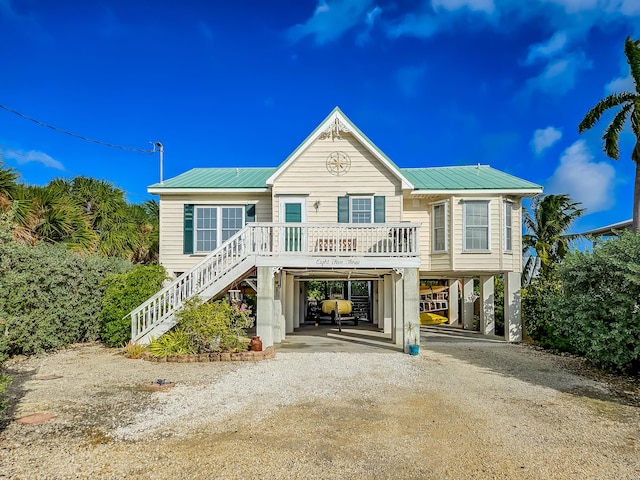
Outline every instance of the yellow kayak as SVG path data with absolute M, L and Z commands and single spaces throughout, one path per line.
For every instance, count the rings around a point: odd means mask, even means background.
M 445 317 L 437 314 L 426 312 L 420 312 L 420 325 L 435 325 L 447 322 L 449 320 Z
M 334 311 L 336 310 L 336 304 L 339 315 L 347 315 L 351 313 L 352 309 L 352 302 L 348 300 L 324 300 L 321 305 L 322 312 L 326 315 L 330 315 Z

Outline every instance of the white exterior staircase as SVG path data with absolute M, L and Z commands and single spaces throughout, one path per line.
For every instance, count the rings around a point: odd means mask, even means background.
M 204 301 L 208 300 L 222 292 L 233 283 L 241 279 L 249 273 L 255 265 L 255 249 L 251 247 L 253 243 L 249 241 L 255 232 L 250 227 L 246 226 L 218 248 L 209 254 L 193 267 L 130 313 L 132 324 L 131 336 L 133 341 L 142 344 L 148 344 L 153 338 L 157 338 L 172 328 L 176 323 L 175 314 L 186 300 L 197 295 Z

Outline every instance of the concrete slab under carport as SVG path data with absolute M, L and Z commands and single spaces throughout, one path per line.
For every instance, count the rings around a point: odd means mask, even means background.
M 446 343 L 451 344 L 455 343 L 462 344 L 479 343 L 487 345 L 492 344 L 500 345 L 506 343 L 504 338 L 493 335 L 484 335 L 478 331 L 468 330 L 462 329 L 460 326 L 443 324 L 435 326 L 421 326 L 421 347 L 428 348 L 429 344 L 442 343 Z
M 389 334 L 385 335 L 379 328 L 369 322 L 361 321 L 358 326 L 353 326 L 349 322 L 342 326 L 341 333 L 336 325 L 321 323 L 317 326 L 310 322 L 304 324 L 291 333 L 279 344 L 275 346 L 277 351 L 309 353 L 324 352 L 377 353 L 398 353 L 404 350 L 392 343 Z M 503 338 L 481 334 L 476 331 L 469 331 L 453 326 L 423 326 L 421 328 L 421 349 L 428 349 L 430 344 L 470 344 L 474 343 L 502 345 L 506 343 Z
M 345 322 L 342 326 L 342 332 L 338 331 L 337 325 L 321 323 L 317 326 L 309 321 L 303 324 L 274 347 L 279 352 L 297 352 L 306 353 L 329 352 L 366 353 L 396 353 L 403 352 L 402 348 L 392 343 L 390 334 L 385 334 L 370 322 L 360 321 L 358 326 L 354 326 L 349 322 Z

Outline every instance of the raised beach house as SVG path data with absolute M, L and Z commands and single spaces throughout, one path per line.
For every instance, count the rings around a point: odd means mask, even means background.
M 174 282 L 132 312 L 132 339 L 145 343 L 174 326 L 174 313 L 188 297 L 214 298 L 245 281 L 257 291 L 256 329 L 265 347 L 279 342 L 306 320 L 307 284 L 311 279 L 367 282 L 368 319 L 399 346 L 407 345 L 407 326 L 419 324 L 420 281 L 435 280 L 448 287 L 447 321 L 472 329 L 475 299 L 481 306 L 475 312 L 480 332 L 494 334 L 494 275 L 504 274 L 505 340 L 521 341 L 520 292 L 522 263 L 521 226 L 521 200 L 542 192 L 540 186 L 484 165 L 402 168 L 392 161 L 347 118 L 337 107 L 320 124 L 279 166 L 268 168 L 196 168 L 148 188 L 149 192 L 160 196 L 160 259 Z

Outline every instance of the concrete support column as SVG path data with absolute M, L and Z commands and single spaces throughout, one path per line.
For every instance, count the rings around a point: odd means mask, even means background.
M 280 343 L 285 336 L 285 331 L 286 327 L 283 312 L 283 305 L 282 301 L 284 285 L 283 284 L 283 278 L 284 274 L 278 271 L 275 275 L 274 302 L 274 338 L 273 336 L 274 343 Z
M 379 327 L 383 326 L 384 310 L 384 284 L 382 278 L 374 283 L 376 291 L 376 307 L 375 324 Z
M 261 337 L 262 344 L 264 349 L 274 344 L 274 327 L 273 323 L 274 313 L 274 281 L 272 267 L 257 267 L 257 306 L 256 329 L 257 334 Z
M 304 321 L 304 315 L 303 310 L 304 306 L 301 307 L 301 300 L 304 298 L 301 289 L 305 290 L 307 289 L 302 287 L 307 284 L 294 279 L 293 292 L 293 300 L 294 320 L 293 318 L 294 329 L 299 328 L 301 321 Z
M 420 330 L 419 307 L 419 272 L 417 268 L 406 268 L 403 277 L 403 315 L 402 328 L 404 335 L 403 343 L 405 352 L 408 353 L 410 344 L 414 343 L 414 335 L 419 345 L 420 341 Z M 411 336 L 406 335 L 411 331 Z
M 482 276 L 480 279 L 480 298 L 481 302 L 480 307 L 480 333 L 487 335 L 495 335 L 495 329 L 494 298 L 494 276 Z
M 449 279 L 449 286 L 448 297 L 449 301 L 448 318 L 448 324 L 453 324 L 458 323 L 459 319 L 459 305 L 458 301 L 459 297 L 459 280 L 455 279 Z
M 509 342 L 522 342 L 522 325 L 521 302 L 521 274 L 516 272 L 509 272 L 504 274 L 504 307 L 505 329 L 505 340 Z
M 383 286 L 384 293 L 383 298 L 383 333 L 387 334 L 391 334 L 393 309 L 393 286 L 392 275 L 384 275 Z
M 404 341 L 404 286 L 403 275 L 397 273 L 392 274 L 393 282 L 393 310 L 392 333 L 392 337 L 391 339 L 394 344 L 398 346 L 403 346 L 405 342 Z
M 284 279 L 283 279 L 285 283 L 284 288 L 285 293 L 284 298 L 285 305 L 284 306 L 285 313 L 284 313 L 286 329 L 286 334 L 293 333 L 294 329 L 294 316 L 295 318 L 294 301 L 295 294 L 294 287 L 294 279 L 293 275 L 284 275 Z
M 474 278 L 465 278 L 463 281 L 463 328 L 466 330 L 473 330 L 474 312 Z

